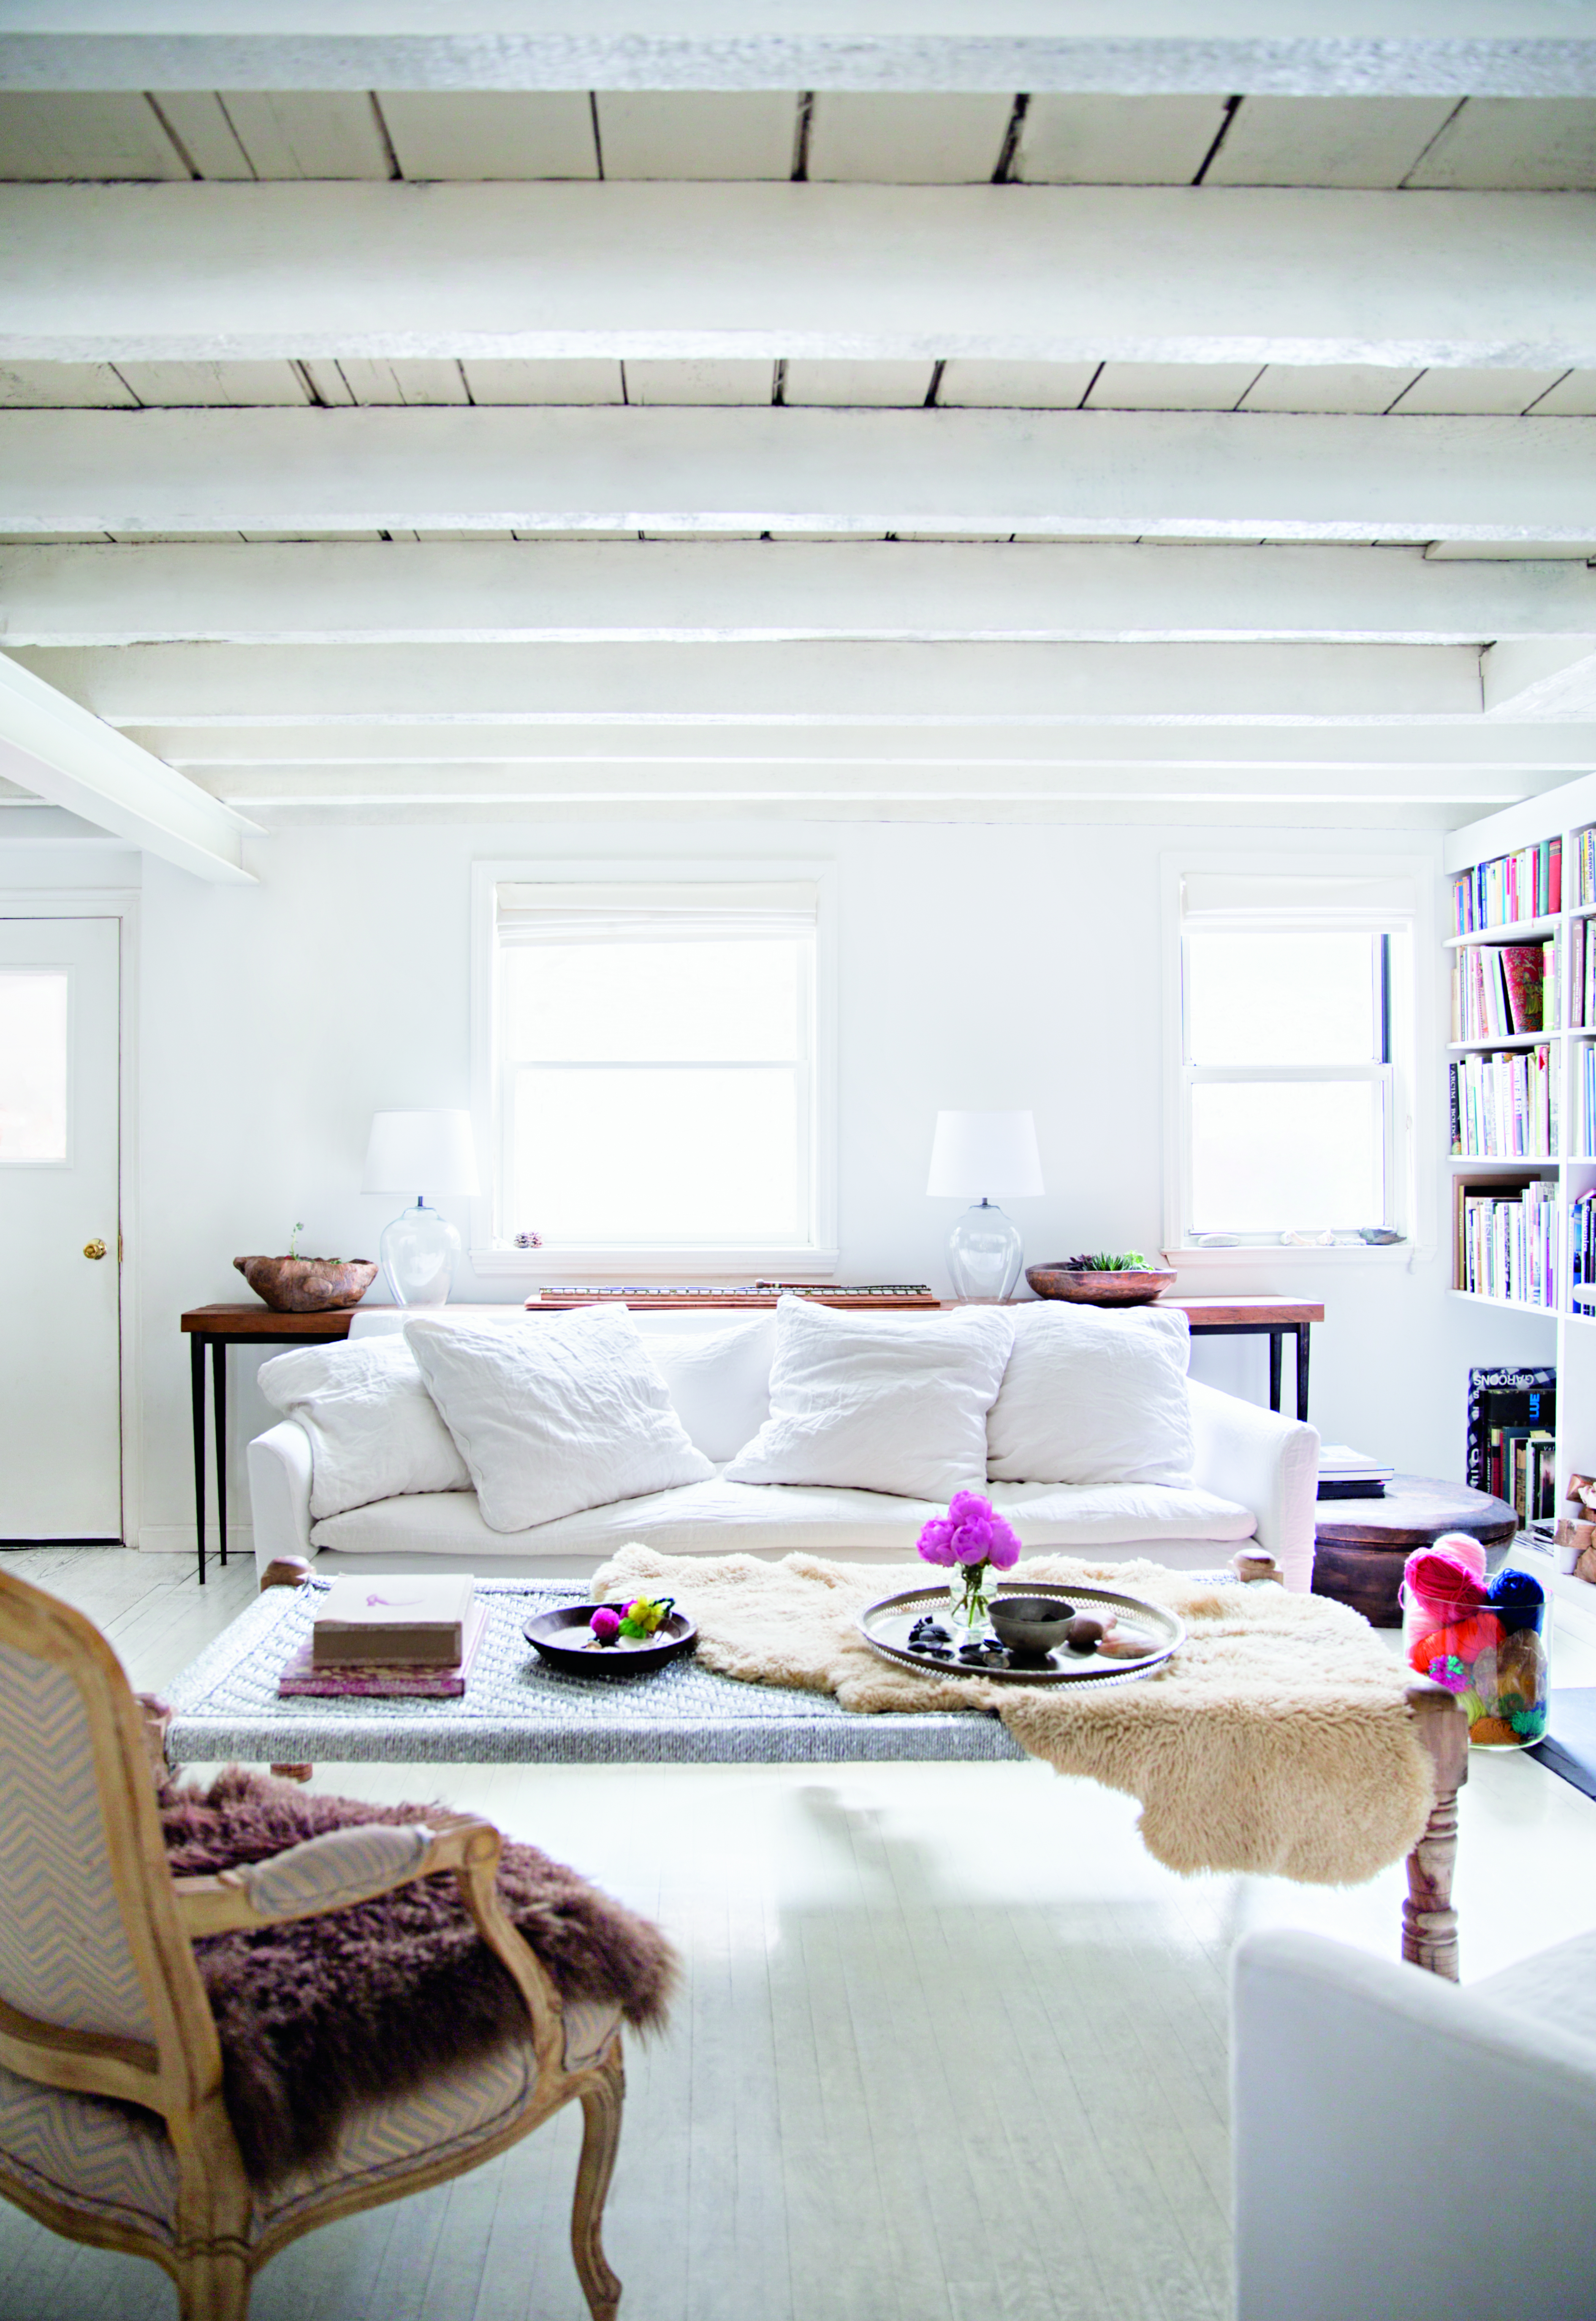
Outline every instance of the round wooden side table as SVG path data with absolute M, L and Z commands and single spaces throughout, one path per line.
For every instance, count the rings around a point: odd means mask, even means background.
M 1510 1504 L 1465 1485 L 1400 1473 L 1386 1484 L 1383 1497 L 1327 1499 L 1318 1503 L 1313 1591 L 1350 1606 L 1378 1626 L 1399 1626 L 1401 1621 L 1399 1591 L 1406 1556 L 1414 1547 L 1429 1543 L 1446 1531 L 1462 1530 L 1489 1547 L 1510 1542 L 1519 1525 Z

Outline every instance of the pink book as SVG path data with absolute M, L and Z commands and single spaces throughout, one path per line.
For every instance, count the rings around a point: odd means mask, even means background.
M 466 1616 L 461 1660 L 455 1666 L 432 1667 L 366 1664 L 342 1667 L 313 1664 L 313 1643 L 309 1636 L 297 1648 L 280 1674 L 278 1688 L 279 1697 L 347 1698 L 460 1698 L 465 1694 L 470 1669 L 488 1623 L 488 1606 L 476 1601 Z

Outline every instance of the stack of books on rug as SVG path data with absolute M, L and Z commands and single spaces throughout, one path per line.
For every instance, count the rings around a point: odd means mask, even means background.
M 488 1621 L 487 1605 L 476 1601 L 474 1579 L 470 1575 L 336 1577 L 316 1604 L 311 1634 L 289 1660 L 278 1682 L 279 1697 L 461 1697 Z

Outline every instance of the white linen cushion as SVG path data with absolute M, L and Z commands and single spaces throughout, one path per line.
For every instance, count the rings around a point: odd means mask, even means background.
M 689 1441 L 627 1310 L 590 1307 L 561 1315 L 529 1319 L 520 1327 L 477 1327 L 416 1317 L 405 1324 L 405 1338 L 470 1471 L 486 1523 L 495 1531 L 517 1531 L 596 1506 L 702 1480 L 713 1472 L 711 1463 Z
M 1191 1482 L 1195 1452 L 1186 1381 L 1190 1336 L 1186 1315 L 1178 1309 L 1107 1313 L 1060 1302 L 1041 1302 L 1017 1311 L 1013 1345 L 1001 1388 L 988 1416 L 988 1476 L 996 1481 L 1078 1484 L 1142 1483 L 1179 1486 Z
M 810 1551 L 848 1561 L 911 1561 L 919 1532 L 946 1504 L 862 1490 L 737 1484 L 718 1476 L 698 1485 L 591 1509 L 513 1536 L 488 1531 L 470 1492 L 388 1501 L 349 1512 L 313 1527 L 315 1548 L 375 1559 L 370 1568 L 392 1570 L 395 1558 L 427 1558 L 432 1569 L 489 1570 L 495 1558 L 515 1558 L 516 1568 L 576 1576 L 631 1542 L 675 1554 L 779 1556 L 790 1551 Z M 1115 1561 L 1128 1552 L 1185 1568 L 1214 1569 L 1257 1527 L 1252 1511 L 1210 1490 L 1146 1486 L 1087 1487 L 995 1484 L 989 1487 L 992 1503 L 1017 1532 L 1026 1552 L 1105 1549 Z
M 1013 1336 L 1010 1317 L 996 1309 L 975 1309 L 933 1316 L 888 1317 L 826 1307 L 786 1296 L 779 1301 L 768 1419 L 726 1468 L 726 1479 L 744 1483 L 834 1486 L 942 1501 L 986 1477 L 986 1415 L 1000 1386 Z
M 775 1337 L 774 1316 L 762 1315 L 728 1328 L 704 1334 L 650 1333 L 643 1343 L 664 1379 L 673 1406 L 694 1446 L 714 1462 L 728 1461 L 759 1430 L 769 1414 L 770 1379 Z
M 402 1335 L 290 1350 L 264 1361 L 257 1374 L 260 1389 L 270 1406 L 301 1424 L 312 1445 L 311 1515 L 316 1520 L 393 1496 L 470 1488 L 470 1476 Z

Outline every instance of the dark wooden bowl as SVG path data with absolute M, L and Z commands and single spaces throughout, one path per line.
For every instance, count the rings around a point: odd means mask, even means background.
M 643 1674 L 661 1668 L 695 1647 L 698 1633 L 696 1623 L 687 1615 L 672 1608 L 652 1639 L 645 1642 L 594 1648 L 588 1625 L 597 1603 L 582 1603 L 534 1616 L 524 1624 L 523 1633 L 545 1661 L 568 1675 L 610 1679 Z
M 235 1257 L 233 1263 L 251 1288 L 271 1310 L 288 1313 L 307 1313 L 349 1308 L 358 1304 L 377 1276 L 378 1264 L 369 1261 L 341 1261 L 251 1255 Z
M 1085 1303 L 1101 1306 L 1143 1305 L 1153 1301 L 1178 1280 L 1174 1270 L 1146 1269 L 1138 1270 L 1111 1271 L 1072 1268 L 1055 1263 L 1026 1267 L 1026 1280 L 1037 1297 Z

